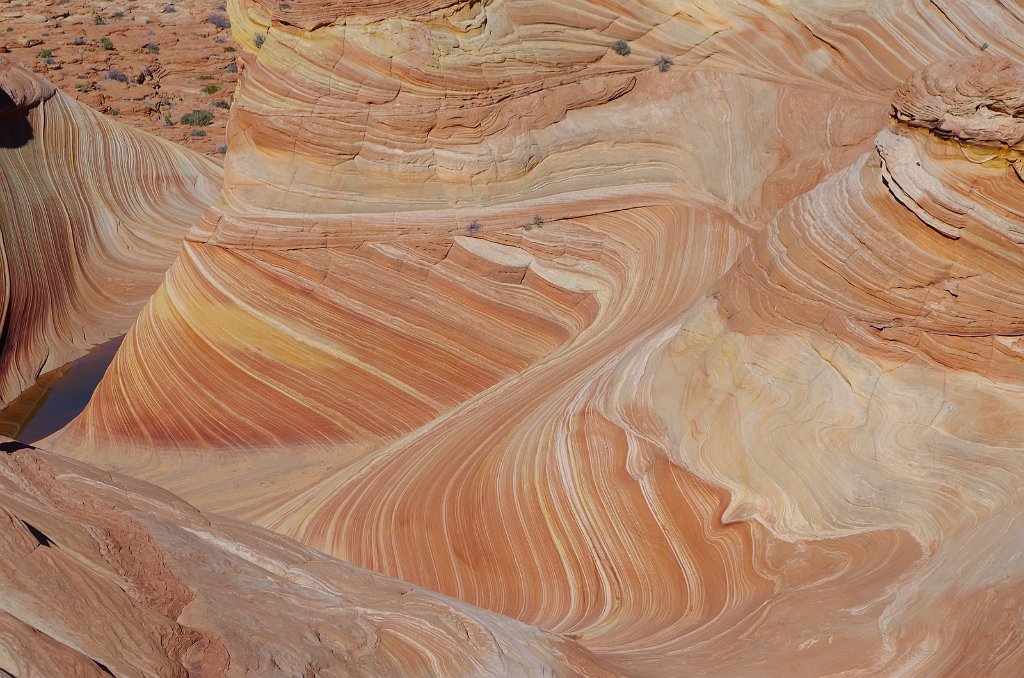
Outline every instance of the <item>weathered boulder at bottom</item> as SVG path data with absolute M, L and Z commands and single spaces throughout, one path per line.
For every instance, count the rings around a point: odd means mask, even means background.
M 219 676 L 252 674 L 264 676 L 416 675 L 602 675 L 611 673 L 575 642 L 426 590 L 343 563 L 266 530 L 202 513 L 174 496 L 147 483 L 102 473 L 86 466 L 14 441 L 0 442 L 0 671 L 16 675 Z

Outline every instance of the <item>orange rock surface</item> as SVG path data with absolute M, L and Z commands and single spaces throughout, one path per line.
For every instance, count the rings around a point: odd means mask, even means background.
M 149 484 L 108 474 L 10 440 L 0 446 L 0 669 L 10 675 L 84 676 L 401 675 L 534 675 L 546 671 L 562 675 L 613 675 L 576 642 L 335 560 L 268 531 L 203 513 Z
M 135 130 L 77 103 L 15 61 L 0 54 L 0 348 L 0 404 L 8 402 L 31 385 L 41 373 L 53 370 L 113 336 L 122 335 L 159 284 L 178 251 L 186 229 L 220 189 L 221 168 L 205 157 Z
M 1015 565 L 1024 541 L 1015 526 L 1023 504 L 1020 270 L 1024 243 L 1024 11 L 1002 1 L 698 2 L 563 0 L 231 1 L 227 9 L 243 69 L 231 114 L 222 191 L 188 231 L 180 254 L 141 313 L 85 412 L 42 446 L 161 486 L 206 511 L 254 523 L 346 561 L 523 622 L 509 635 L 544 651 L 498 673 L 570 672 L 655 676 L 878 675 L 1016 675 L 1024 642 L 1024 583 Z M 422 673 L 488 672 L 452 663 Z

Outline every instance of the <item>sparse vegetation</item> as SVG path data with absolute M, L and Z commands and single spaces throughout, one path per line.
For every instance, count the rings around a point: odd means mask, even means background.
M 76 46 L 81 46 L 85 44 L 85 38 L 80 36 L 80 37 L 75 38 L 75 39 L 72 44 Z
M 88 93 L 91 89 L 91 85 L 88 83 L 81 83 L 76 86 L 77 91 L 81 93 Z
M 120 115 L 120 111 L 117 107 L 112 107 L 108 109 L 108 111 L 109 115 L 114 116 L 118 116 Z
M 230 74 L 236 74 L 238 71 L 237 64 L 233 63 L 229 63 L 225 68 L 225 73 Z
M 478 220 L 474 219 L 468 224 L 466 228 L 467 232 L 471 233 L 475 233 L 479 232 L 482 228 L 482 224 Z
M 206 21 L 219 29 L 225 29 L 230 28 L 230 21 L 226 15 L 218 12 L 211 15 Z
M 115 81 L 123 83 L 128 83 L 129 79 L 127 75 L 122 71 L 116 68 L 108 70 L 108 71 L 105 77 L 106 79 Z
M 228 46 L 223 48 L 224 53 L 232 53 L 236 52 L 236 48 L 232 46 Z
M 626 41 L 622 40 L 617 40 L 612 46 L 613 51 L 622 56 L 626 56 L 631 53 L 631 49 L 629 45 Z
M 114 50 L 114 44 L 109 38 L 105 37 L 100 40 L 100 45 L 102 50 L 107 51 Z
M 124 16 L 124 12 L 120 11 L 117 11 L 112 15 L 112 19 L 117 20 L 122 19 Z
M 673 64 L 673 60 L 669 57 L 665 55 L 660 55 L 655 61 L 656 66 L 660 72 L 666 72 L 672 68 Z
M 206 131 L 201 129 L 194 129 L 189 132 L 189 136 L 199 138 L 208 136 L 207 135 Z
M 39 57 L 44 59 L 48 58 L 52 56 L 52 50 L 50 49 L 42 49 L 38 54 Z
M 227 150 L 227 144 L 220 144 L 217 149 L 217 153 L 221 154 L 225 154 Z
M 213 80 L 214 78 L 213 76 L 209 75 L 201 75 L 197 77 L 197 80 L 204 81 Z
M 531 230 L 535 227 L 539 227 L 543 225 L 544 221 L 543 217 L 539 215 L 535 215 L 531 221 L 523 224 L 522 228 L 527 231 Z
M 217 93 L 220 89 L 220 87 L 214 84 L 210 84 L 200 88 L 200 91 L 208 95 Z
M 198 109 L 190 112 L 181 117 L 181 123 L 192 126 L 202 127 L 211 124 L 214 118 L 213 112 Z
M 146 46 L 150 53 L 155 55 L 160 53 L 160 48 L 158 44 L 150 42 Z
M 229 109 L 230 105 L 227 101 L 222 99 L 218 99 L 212 103 L 213 107 L 221 109 Z
M 106 25 L 107 21 L 103 16 L 99 14 L 94 14 L 94 25 Z
M 264 33 L 258 33 L 254 35 L 253 40 L 254 44 L 257 48 L 261 48 L 263 46 L 266 37 Z

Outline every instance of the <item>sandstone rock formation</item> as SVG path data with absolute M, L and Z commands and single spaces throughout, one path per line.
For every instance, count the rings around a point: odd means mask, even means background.
M 0 54 L 0 322 L 0 404 L 8 402 L 32 384 L 39 375 L 81 355 L 91 347 L 124 332 L 155 289 L 178 252 L 184 232 L 220 189 L 221 168 L 202 156 L 134 130 L 78 104 L 21 65 Z
M 9 3 L 0 9 L 0 50 L 45 76 L 68 96 L 132 126 L 188 146 L 193 150 L 219 158 L 238 68 L 228 20 L 221 3 L 208 0 L 135 0 L 129 3 L 113 3 L 106 0 L 33 0 Z M 206 110 L 214 116 L 207 126 L 195 127 L 181 123 L 181 117 L 194 110 Z
M 151 676 L 530 675 L 614 675 L 575 642 L 341 562 L 259 528 L 201 513 L 166 492 L 142 482 L 101 473 L 67 459 L 11 441 L 0 443 L 0 670 L 16 676 Z
M 245 67 L 232 114 L 223 191 L 189 231 L 183 251 L 143 311 L 86 411 L 45 445 L 89 462 L 154 481 L 201 507 L 256 523 L 354 563 L 571 638 L 611 669 L 635 675 L 817 675 L 1014 675 L 1024 642 L 1017 519 L 1021 506 L 1021 251 L 1024 214 L 1020 140 L 1024 12 L 1006 2 L 734 2 L 696 3 L 509 0 L 234 2 L 227 7 Z

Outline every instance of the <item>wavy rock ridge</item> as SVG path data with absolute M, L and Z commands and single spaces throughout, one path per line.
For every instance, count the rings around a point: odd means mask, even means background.
M 237 0 L 228 7 L 246 66 L 233 113 L 223 192 L 190 232 L 183 253 L 137 322 L 86 412 L 47 444 L 92 462 L 155 480 L 201 506 L 253 521 L 345 559 L 564 635 L 631 674 L 675 676 L 686 670 L 761 676 L 784 664 L 794 675 L 1013 674 L 1022 644 L 1014 555 L 1019 549 L 1019 272 L 1018 70 L 1024 15 L 1006 2 L 704 3 L 685 15 L 656 2 L 288 3 L 289 7 Z M 611 49 L 619 38 L 630 42 L 629 56 Z
M 34 382 L 36 377 L 84 354 L 91 347 L 124 332 L 158 285 L 177 253 L 186 230 L 219 191 L 222 169 L 205 158 L 127 127 L 75 103 L 42 78 L 0 55 L 0 287 L 0 404 L 10 401 Z
M 0 669 L 16 675 L 150 676 L 299 675 L 528 675 L 547 671 L 562 675 L 613 675 L 574 642 L 338 561 L 253 526 L 202 514 L 178 499 L 144 482 L 97 473 L 94 469 L 15 442 L 3 442 L 0 465 Z M 104 621 L 104 632 L 97 633 L 96 620 Z
M 913 538 L 922 556 L 895 574 L 878 621 L 878 670 L 953 675 L 967 670 L 1006 676 L 1020 656 L 1021 619 L 1003 606 L 1018 598 L 1022 583 L 1008 556 L 1022 539 L 1013 517 L 1021 503 L 1020 422 L 1022 365 L 1017 341 L 1022 331 L 1018 285 L 1024 260 L 1018 233 L 1024 222 L 1024 185 L 1015 170 L 1020 140 L 1014 131 L 1020 109 L 1011 103 L 1024 89 L 1024 71 L 1003 58 L 974 57 L 924 68 L 895 93 L 892 125 L 877 136 L 876 150 L 787 207 L 687 319 L 664 353 L 659 411 L 673 433 L 675 460 L 731 492 L 728 520 L 756 520 L 787 541 L 849 540 L 884 534 L 889 542 L 900 532 Z

